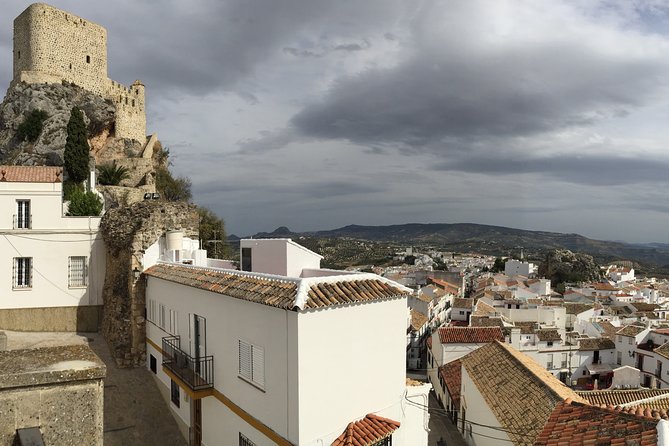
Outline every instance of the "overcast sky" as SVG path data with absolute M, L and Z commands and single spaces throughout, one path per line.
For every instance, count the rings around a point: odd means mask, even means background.
M 139 78 L 147 85 L 148 127 L 172 152 L 175 172 L 192 178 L 195 201 L 224 217 L 229 233 L 247 235 L 284 225 L 296 231 L 329 229 L 350 224 L 390 224 L 414 222 L 471 222 L 529 229 L 579 233 L 590 237 L 613 240 L 669 242 L 669 3 L 662 1 L 530 1 L 302 0 L 158 1 L 118 0 L 113 2 L 52 0 L 53 5 L 103 25 L 108 31 L 109 76 L 126 85 Z M 12 20 L 31 2 L 4 0 L 0 24 L 0 85 L 7 86 L 11 78 Z

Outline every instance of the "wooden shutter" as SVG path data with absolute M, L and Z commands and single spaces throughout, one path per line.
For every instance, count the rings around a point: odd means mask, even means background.
M 245 341 L 239 340 L 239 375 L 247 379 L 252 380 L 252 373 L 251 369 L 252 365 L 251 357 L 252 357 L 251 345 Z
M 263 388 L 265 384 L 264 367 L 264 348 L 253 345 L 252 348 L 252 380 L 257 384 Z

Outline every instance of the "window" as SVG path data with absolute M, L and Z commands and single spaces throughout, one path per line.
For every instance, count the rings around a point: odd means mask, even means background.
M 87 55 L 86 58 L 86 63 L 90 63 L 91 61 L 91 59 L 89 55 Z
M 165 329 L 166 325 L 166 308 L 164 304 L 160 304 L 159 307 L 158 324 L 160 328 Z
M 147 299 L 147 312 L 146 316 L 147 320 L 155 323 L 156 321 L 156 304 L 155 300 L 151 299 Z
M 86 287 L 88 284 L 88 277 L 87 256 L 73 256 L 68 258 L 68 283 L 69 287 Z
M 620 343 L 622 342 L 622 337 L 621 335 L 617 335 L 617 342 Z
M 241 259 L 241 267 L 242 271 L 252 271 L 252 248 L 242 248 Z
M 17 211 L 15 223 L 15 229 L 30 229 L 31 227 L 30 200 L 17 200 Z
M 567 353 L 562 353 L 561 358 L 561 368 L 566 368 L 567 366 Z
M 19 50 L 17 53 L 17 59 L 20 59 L 21 57 L 21 53 Z
M 150 357 L 150 370 L 155 374 L 157 374 L 157 362 L 156 357 L 151 354 Z
M 616 363 L 617 365 L 621 365 L 622 359 L 622 352 L 618 351 L 620 352 L 617 352 L 617 356 Z
M 460 316 L 461 315 L 464 315 L 466 313 L 463 311 L 459 311 Z
M 547 341 L 547 347 L 552 347 L 553 345 L 553 341 Z
M 633 338 L 631 337 L 629 337 L 628 340 L 629 345 L 632 345 L 633 343 Z
M 167 331 L 172 334 L 174 335 L 178 335 L 178 314 L 176 310 L 171 310 L 170 308 L 169 313 L 169 326 Z
M 30 288 L 32 285 L 32 258 L 28 257 L 22 257 L 18 258 L 14 258 L 13 267 L 13 288 Z
M 180 390 L 178 385 L 172 380 L 171 381 L 171 401 L 176 407 L 180 407 Z
M 239 435 L 239 446 L 256 446 L 256 444 L 250 440 L 244 435 L 240 432 Z
M 241 340 L 238 341 L 239 353 L 239 376 L 259 387 L 264 389 L 265 384 L 264 367 L 264 349 L 260 347 Z
M 553 354 L 548 354 L 547 357 L 547 369 L 549 370 L 553 369 Z

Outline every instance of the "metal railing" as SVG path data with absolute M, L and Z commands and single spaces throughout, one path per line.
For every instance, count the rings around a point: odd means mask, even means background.
M 195 358 L 188 354 L 180 348 L 180 336 L 171 336 L 162 338 L 162 343 L 163 357 L 162 364 L 172 372 L 194 391 L 209 389 L 214 386 L 214 369 L 213 356 L 207 356 Z
M 20 216 L 14 213 L 13 218 L 13 229 L 31 229 L 32 225 L 32 215 L 24 215 Z

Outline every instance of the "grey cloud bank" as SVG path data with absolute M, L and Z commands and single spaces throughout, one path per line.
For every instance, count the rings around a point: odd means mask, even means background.
M 108 29 L 110 77 L 129 83 L 138 77 L 147 84 L 148 125 L 172 151 L 177 172 L 192 177 L 196 200 L 225 218 L 230 232 L 244 235 L 285 225 L 294 230 L 326 229 L 349 224 L 388 224 L 410 222 L 474 222 L 567 232 L 605 239 L 669 242 L 666 196 L 668 157 L 669 44 L 666 9 L 659 2 L 437 1 L 418 2 L 378 0 L 361 2 L 299 1 L 230 1 L 158 2 L 122 0 L 116 3 L 53 1 L 53 5 L 100 23 Z M 0 84 L 8 85 L 11 75 L 11 22 L 30 2 L 11 0 L 4 3 L 0 41 L 5 63 L 0 65 Z

